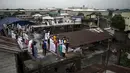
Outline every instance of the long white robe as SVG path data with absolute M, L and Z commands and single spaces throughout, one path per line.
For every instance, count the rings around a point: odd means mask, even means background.
M 28 52 L 32 52 L 31 49 L 32 51 L 32 47 L 31 46 L 33 41 L 31 40 L 30 39 L 28 46 Z
M 50 51 L 56 52 L 54 51 L 56 51 L 56 47 L 52 39 L 50 41 Z
M 49 40 L 50 36 L 50 30 L 47 34 L 47 37 Z
M 59 44 L 62 44 L 62 40 L 59 40 Z
M 46 32 L 45 34 L 45 40 L 49 39 L 48 38 L 48 34 Z
M 19 45 L 22 50 L 24 48 L 22 40 L 22 37 L 19 37 L 17 42 L 18 42 Z
M 63 43 L 62 48 L 62 52 L 65 53 L 66 53 L 66 47 Z
M 23 36 L 25 40 L 28 40 L 28 36 L 25 32 L 23 35 Z
M 16 34 L 14 33 L 12 33 L 12 38 L 15 39 L 16 39 Z
M 50 38 L 50 32 L 46 33 L 45 34 L 45 38 L 46 40 Z
M 12 32 L 11 30 L 11 37 L 14 39 L 16 39 L 16 35 L 13 30 Z

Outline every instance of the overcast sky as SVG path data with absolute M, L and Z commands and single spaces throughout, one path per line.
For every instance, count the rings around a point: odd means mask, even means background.
M 25 9 L 29 8 L 33 9 L 36 8 L 40 8 L 53 7 L 64 8 L 74 6 L 81 6 L 85 5 L 86 7 L 93 8 L 98 8 L 102 9 L 106 8 L 104 9 L 109 8 L 130 8 L 130 0 L 0 0 L 0 8 L 25 8 Z

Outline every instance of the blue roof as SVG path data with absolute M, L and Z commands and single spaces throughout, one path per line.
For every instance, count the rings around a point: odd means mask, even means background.
M 24 25 L 31 24 L 35 24 L 35 23 L 28 21 L 24 20 L 14 17 L 6 17 L 8 18 L 3 18 L 5 19 L 0 20 L 0 30 L 3 29 L 3 24 L 13 24 L 11 23 L 15 24 L 18 24 L 22 26 Z
M 3 24 L 10 24 L 21 20 L 21 19 L 14 17 L 6 17 L 8 18 L 1 19 L 0 22 L 0 31 L 3 27 Z
M 18 24 L 22 26 L 29 24 L 34 25 L 32 24 L 36 24 L 35 23 L 25 20 L 20 20 L 22 21 L 17 21 L 12 24 Z

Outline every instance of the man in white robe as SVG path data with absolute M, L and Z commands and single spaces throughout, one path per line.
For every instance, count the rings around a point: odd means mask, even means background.
M 32 44 L 33 40 L 30 40 L 28 46 L 28 52 L 32 53 Z
M 56 51 L 56 47 L 53 40 L 51 38 L 50 40 L 50 51 L 56 52 L 54 51 Z
M 18 41 L 17 41 L 21 49 L 23 49 L 24 48 L 22 40 L 22 39 L 21 35 L 18 39 Z
M 16 39 L 16 35 L 13 30 L 12 32 L 11 30 L 11 37 L 14 39 Z
M 48 33 L 45 33 L 45 40 L 48 40 Z

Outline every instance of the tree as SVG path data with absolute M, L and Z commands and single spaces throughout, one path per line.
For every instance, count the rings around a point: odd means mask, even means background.
M 9 8 L 8 8 L 4 10 L 9 10 Z
M 113 10 L 108 10 L 109 14 L 107 15 L 111 18 L 113 14 Z
M 77 16 L 80 16 L 84 17 L 84 14 L 79 12 Z
M 24 14 L 26 13 L 22 11 L 18 11 L 16 12 L 11 16 L 22 15 L 20 14 Z
M 119 30 L 120 31 L 116 31 L 114 35 L 114 37 L 117 41 L 117 43 L 120 43 L 118 44 L 123 46 L 122 42 L 123 43 L 125 43 L 125 40 L 121 38 L 124 38 L 126 36 L 122 34 L 125 33 L 121 31 L 124 31 L 125 27 L 125 21 L 123 17 L 119 14 L 117 15 L 115 15 L 115 16 L 111 18 L 111 26 Z M 121 50 L 124 50 L 122 48 L 118 48 L 117 51 L 117 64 L 120 65 L 122 53 Z
M 38 14 L 40 14 L 40 12 L 31 12 L 31 15 Z
M 60 14 L 62 9 L 58 9 L 58 13 Z
M 120 15 L 115 15 L 111 20 L 112 24 L 111 22 L 111 26 L 121 31 L 124 31 L 125 27 L 125 22 L 124 18 Z
M 126 48 L 122 49 L 121 53 L 122 51 L 120 63 L 121 66 L 130 67 L 130 60 L 128 56 L 129 52 L 130 54 L 130 49 L 129 48 Z
M 9 12 L 4 12 L 3 16 L 4 14 L 4 17 L 10 17 L 11 15 L 11 13 Z

